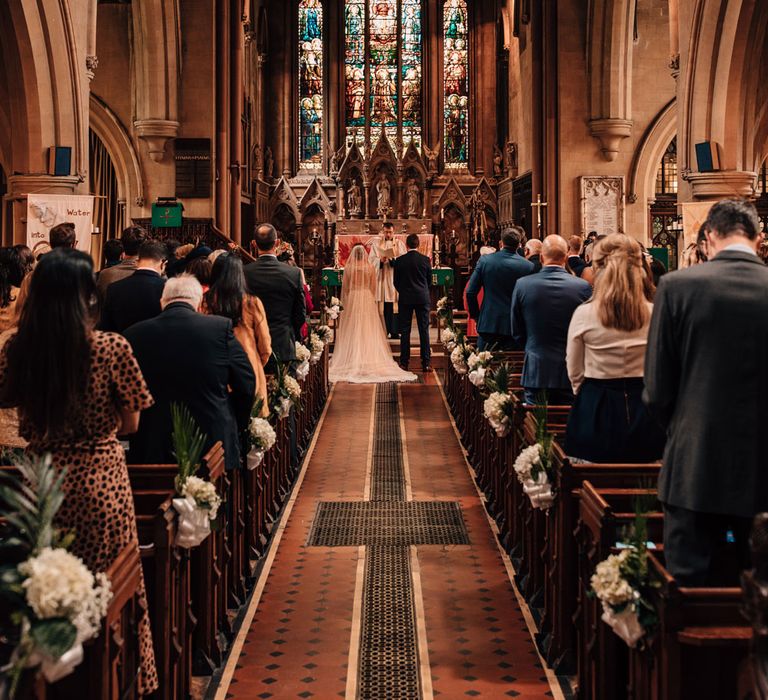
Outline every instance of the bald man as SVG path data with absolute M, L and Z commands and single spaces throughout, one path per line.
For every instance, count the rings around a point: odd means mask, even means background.
M 511 323 L 514 340 L 525 348 L 525 359 L 522 377 L 526 403 L 535 404 L 545 400 L 551 405 L 569 405 L 574 401 L 566 366 L 566 351 L 568 327 L 575 309 L 591 296 L 591 286 L 587 282 L 572 275 L 565 269 L 569 248 L 565 239 L 558 235 L 550 235 L 544 239 L 541 251 L 542 269 L 539 273 L 519 280 L 515 288 L 512 299 Z

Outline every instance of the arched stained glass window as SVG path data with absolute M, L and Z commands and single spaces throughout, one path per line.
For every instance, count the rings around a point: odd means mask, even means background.
M 469 122 L 468 60 L 469 38 L 466 0 L 445 0 L 443 12 L 443 38 L 444 42 L 443 61 L 444 87 L 444 156 L 446 168 L 457 168 L 466 167 L 468 160 L 468 144 Z
M 345 0 L 345 119 L 348 144 L 356 138 L 358 143 L 364 143 L 367 133 L 374 142 L 383 126 L 388 137 L 394 144 L 400 137 L 406 145 L 412 140 L 420 147 L 421 137 L 422 61 L 421 0 Z
M 300 166 L 304 168 L 320 168 L 322 163 L 323 101 L 323 10 L 320 0 L 299 0 L 299 154 Z
M 656 195 L 675 195 L 678 190 L 677 142 L 676 137 L 672 139 L 665 152 L 657 172 L 655 191 Z

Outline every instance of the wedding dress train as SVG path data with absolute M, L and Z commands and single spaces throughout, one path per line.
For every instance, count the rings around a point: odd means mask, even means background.
M 329 367 L 330 380 L 334 382 L 345 381 L 353 383 L 407 382 L 417 380 L 416 375 L 402 369 L 393 359 L 375 299 L 376 281 L 376 271 L 368 261 L 368 256 L 363 245 L 356 245 L 352 250 L 344 271 L 342 286 L 342 310 L 337 331 L 334 350 Z

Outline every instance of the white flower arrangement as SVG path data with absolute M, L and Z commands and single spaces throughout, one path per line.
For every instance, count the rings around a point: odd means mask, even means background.
M 46 680 L 53 682 L 69 674 L 83 659 L 82 643 L 98 635 L 112 597 L 111 585 L 105 573 L 93 574 L 80 559 L 62 548 L 45 547 L 35 556 L 28 559 L 17 567 L 20 574 L 26 577 L 22 584 L 27 602 L 37 621 L 50 620 L 65 620 L 75 628 L 74 641 L 68 649 L 56 657 L 38 647 L 33 633 L 28 640 L 22 639 L 22 644 L 32 644 L 25 664 L 27 668 L 39 665 Z M 33 629 L 28 619 L 24 626 L 28 633 Z
M 343 306 L 338 298 L 334 296 L 332 296 L 329 302 L 326 306 L 326 310 L 328 317 L 332 320 L 336 320 L 340 314 L 343 309 Z
M 448 351 L 452 352 L 456 346 L 456 334 L 451 328 L 447 327 L 442 331 L 442 341 L 444 345 Z
M 311 352 L 303 343 L 296 341 L 295 344 L 295 352 L 296 360 L 300 363 L 309 360 L 311 356 Z
M 551 484 L 543 459 L 545 447 L 538 442 L 523 449 L 516 459 L 514 465 L 514 470 L 520 483 L 522 484 L 524 493 L 528 496 L 533 507 L 545 510 L 549 509 L 554 501 Z
M 325 344 L 321 338 L 316 332 L 310 333 L 309 342 L 311 355 L 310 356 L 310 360 L 313 364 L 318 362 L 322 356 Z
M 263 460 L 266 452 L 272 448 L 276 441 L 276 434 L 274 429 L 267 419 L 256 416 L 253 416 L 249 422 L 248 437 L 251 446 L 246 458 L 247 466 L 249 470 L 255 469 Z
M 218 510 L 221 504 L 221 497 L 217 494 L 215 486 L 210 482 L 195 476 L 189 476 L 182 486 L 181 495 L 187 498 L 192 498 L 198 507 L 207 511 L 210 520 L 214 520 L 217 516 Z
M 289 398 L 294 404 L 298 404 L 301 394 L 301 387 L 297 380 L 289 375 L 286 375 L 283 380 L 285 389 Z
M 436 309 L 437 311 L 441 311 L 448 307 L 448 298 L 447 296 L 443 296 L 437 301 L 436 305 Z
M 486 371 L 488 366 L 492 360 L 492 353 L 488 351 L 482 351 L 478 352 L 472 352 L 467 359 L 468 373 L 468 377 L 471 383 L 476 386 L 483 386 L 485 382 Z
M 492 392 L 484 402 L 484 415 L 496 432 L 499 437 L 503 438 L 509 433 L 511 426 L 510 418 L 512 403 L 512 399 L 509 394 L 500 392 Z
M 456 372 L 461 375 L 467 374 L 468 370 L 467 359 L 471 352 L 471 348 L 463 344 L 457 344 L 451 352 L 450 358 Z
M 627 548 L 616 554 L 610 555 L 596 566 L 595 574 L 591 578 L 591 587 L 597 597 L 601 602 L 603 610 L 601 618 L 629 647 L 634 648 L 645 633 L 645 628 L 640 620 L 641 593 L 627 580 L 625 572 L 628 568 L 634 570 L 638 554 L 635 548 Z
M 14 545 L 25 558 L 20 564 L 5 566 L 0 582 L 0 595 L 6 604 L 6 620 L 15 628 L 5 640 L 18 639 L 7 663 L 2 669 L 3 689 L 12 699 L 15 695 L 24 669 L 38 667 L 46 680 L 52 683 L 70 674 L 83 659 L 83 643 L 97 636 L 112 598 L 110 581 L 104 572 L 93 574 L 80 558 L 65 550 L 75 537 L 54 527 L 54 519 L 65 497 L 62 488 L 64 475 L 55 471 L 49 454 L 39 458 L 18 457 L 15 465 L 20 476 L 11 475 L 0 484 L 0 515 L 9 531 L 7 535 L 15 541 Z
M 326 344 L 330 343 L 333 339 L 333 331 L 329 326 L 325 325 L 320 325 L 316 327 L 315 331 L 319 338 Z
M 275 413 L 278 418 L 284 418 L 288 416 L 290 412 L 292 404 L 293 403 L 290 398 L 286 397 L 281 397 L 278 401 L 275 407 Z

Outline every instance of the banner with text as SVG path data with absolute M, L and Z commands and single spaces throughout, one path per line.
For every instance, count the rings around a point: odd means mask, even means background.
M 85 195 L 27 194 L 27 245 L 34 250 L 35 246 L 43 242 L 48 244 L 51 229 L 58 224 L 70 222 L 75 225 L 77 244 L 79 250 L 90 254 L 94 197 Z

